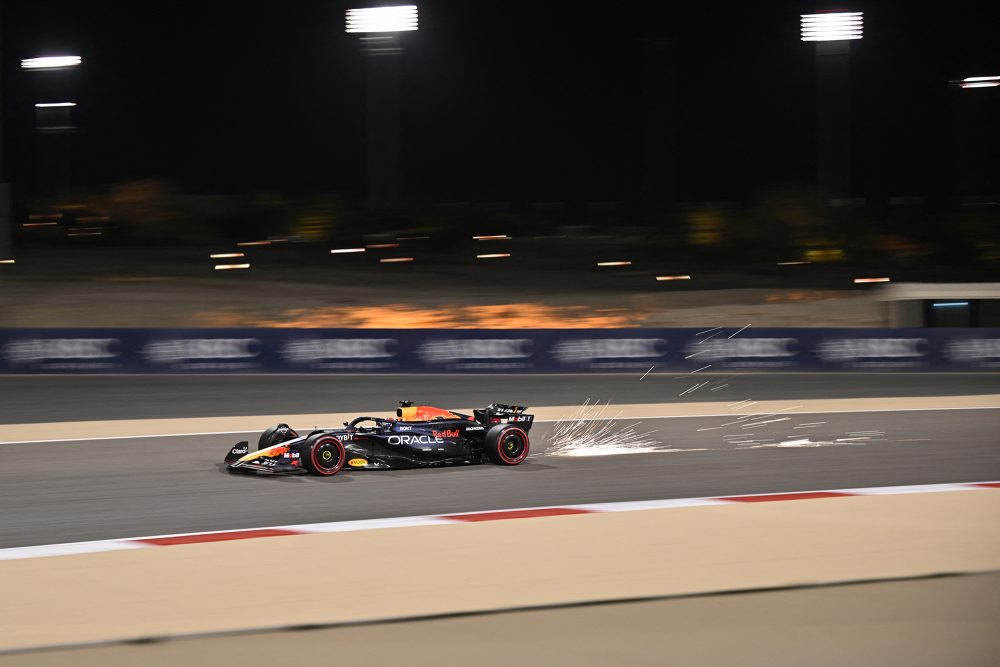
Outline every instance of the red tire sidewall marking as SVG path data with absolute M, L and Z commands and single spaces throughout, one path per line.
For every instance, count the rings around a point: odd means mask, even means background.
M 521 429 L 514 427 L 510 427 L 502 430 L 497 442 L 497 450 L 500 457 L 504 462 L 513 465 L 519 464 L 526 458 L 529 448 L 529 441 L 526 433 Z M 519 434 L 524 445 L 523 451 L 518 458 L 511 458 L 506 455 L 504 451 L 503 442 L 509 432 L 515 432 Z
M 331 436 L 323 436 L 315 441 L 310 450 L 310 456 L 315 472 L 320 475 L 329 476 L 336 474 L 342 468 L 346 456 L 346 452 L 342 443 L 338 438 Z M 339 462 L 335 469 L 328 469 L 321 465 L 317 460 L 317 452 L 320 446 L 332 441 L 337 443 L 340 453 Z

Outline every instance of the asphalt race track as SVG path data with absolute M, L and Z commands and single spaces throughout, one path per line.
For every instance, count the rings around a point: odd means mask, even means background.
M 698 377 L 730 385 L 717 391 L 678 395 L 693 384 L 691 374 L 662 373 L 655 368 L 641 381 L 645 368 L 633 374 L 488 375 L 178 375 L 0 376 L 0 424 L 267 414 L 296 414 L 380 409 L 391 410 L 399 399 L 456 408 L 500 402 L 531 406 L 580 404 L 588 398 L 622 404 L 698 401 L 890 397 L 966 395 L 1000 393 L 1000 374 L 988 373 L 697 373 Z
M 1000 479 L 1000 409 L 958 409 L 794 415 L 794 420 L 754 431 L 754 444 L 735 444 L 720 427 L 727 417 L 648 419 L 641 424 L 667 451 L 606 456 L 564 457 L 546 451 L 551 424 L 541 423 L 532 430 L 532 457 L 516 468 L 477 466 L 427 470 L 343 473 L 332 478 L 268 478 L 228 475 L 219 463 L 227 448 L 241 436 L 217 435 L 2 444 L 5 464 L 0 470 L 0 500 L 5 508 L 0 548 L 134 536 L 560 504 L 991 480 Z M 162 417 L 188 408 L 193 415 L 222 414 L 219 405 L 236 414 L 272 413 L 283 407 L 300 412 L 316 408 L 314 396 L 297 402 L 291 394 L 321 385 L 317 377 L 120 377 L 2 378 L 0 390 L 5 405 L 28 405 L 44 396 L 48 420 Z M 670 401 L 678 382 L 669 377 L 647 377 L 639 390 L 637 377 L 605 376 L 586 387 L 596 376 L 489 378 L 495 391 L 456 375 L 427 378 L 356 378 L 350 400 L 337 400 L 337 409 L 390 407 L 396 395 L 448 405 L 528 398 L 524 403 L 564 404 L 593 395 L 611 398 L 629 388 L 628 402 Z M 732 378 L 732 394 L 717 399 L 979 394 L 997 391 L 997 375 L 899 375 L 835 376 L 749 375 Z M 806 447 L 789 440 L 792 424 L 808 424 Z M 6 423 L 40 421 L 40 410 L 15 420 L 5 409 Z M 332 396 L 345 390 L 335 379 L 321 378 Z M 161 399 L 185 389 L 181 407 Z M 135 399 L 115 404 L 109 397 L 129 395 Z M 200 392 L 212 395 L 213 401 L 197 401 Z M 159 382 L 160 400 L 149 389 Z M 228 388 L 234 396 L 219 397 Z

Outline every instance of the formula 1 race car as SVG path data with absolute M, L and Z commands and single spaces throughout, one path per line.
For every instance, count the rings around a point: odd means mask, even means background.
M 242 441 L 228 451 L 224 461 L 228 471 L 265 474 L 306 474 L 310 472 L 325 476 L 336 475 L 342 468 L 368 470 L 428 467 L 489 462 L 511 466 L 521 463 L 528 455 L 530 444 L 528 434 L 535 416 L 524 413 L 525 407 L 493 403 L 482 410 L 474 410 L 473 416 L 427 406 L 415 406 L 402 400 L 394 418 L 360 416 L 338 428 L 314 430 L 302 436 L 286 424 L 273 425 L 260 435 L 257 450 L 250 452 L 249 441 Z

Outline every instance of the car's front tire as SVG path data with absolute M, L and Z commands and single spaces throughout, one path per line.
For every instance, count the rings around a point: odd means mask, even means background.
M 331 476 L 340 471 L 346 460 L 346 451 L 342 442 L 337 438 L 331 435 L 320 435 L 309 439 L 300 450 L 300 457 L 307 470 L 322 476 Z
M 530 447 L 530 441 L 526 432 L 516 426 L 504 425 L 496 425 L 488 432 L 485 439 L 486 451 L 487 455 L 494 463 L 502 465 L 517 465 L 524 461 L 528 455 Z
M 258 451 L 291 439 L 297 438 L 298 434 L 286 424 L 278 424 L 265 430 L 261 435 L 258 442 Z

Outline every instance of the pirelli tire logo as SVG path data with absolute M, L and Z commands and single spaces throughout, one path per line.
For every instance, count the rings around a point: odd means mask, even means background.
M 116 368 L 120 365 L 119 361 L 122 354 L 122 341 L 117 338 L 102 338 L 76 337 L 74 338 L 25 338 L 9 340 L 2 346 L 2 359 L 13 365 L 28 365 L 41 368 L 76 370 L 95 370 Z
M 926 358 L 930 351 L 929 340 L 924 338 L 825 338 L 818 343 L 815 351 L 818 358 L 823 362 L 855 367 L 918 367 L 927 365 Z
M 552 346 L 550 353 L 558 363 L 580 365 L 586 368 L 636 368 L 660 361 L 667 353 L 667 340 L 663 338 L 580 338 L 559 340 Z
M 943 348 L 946 359 L 954 363 L 965 364 L 983 368 L 1000 368 L 1000 338 L 970 338 L 955 338 L 948 341 Z
M 280 355 L 292 366 L 306 366 L 318 369 L 386 369 L 398 367 L 396 359 L 399 353 L 399 341 L 394 338 L 311 338 L 287 341 L 281 348 Z
M 699 364 L 709 363 L 725 367 L 765 368 L 770 367 L 788 367 L 797 365 L 800 352 L 800 344 L 798 339 L 793 337 L 742 337 L 722 340 L 711 339 L 693 340 L 685 346 L 685 357 Z
M 531 360 L 534 354 L 534 342 L 527 338 L 449 338 L 425 340 L 416 349 L 418 359 L 429 365 L 442 366 L 453 369 L 505 369 L 528 368 L 532 365 Z
M 261 352 L 261 341 L 255 338 L 176 338 L 151 340 L 142 347 L 142 356 L 153 364 L 169 366 L 176 369 L 205 370 L 232 370 L 257 368 L 259 364 L 258 358 Z

